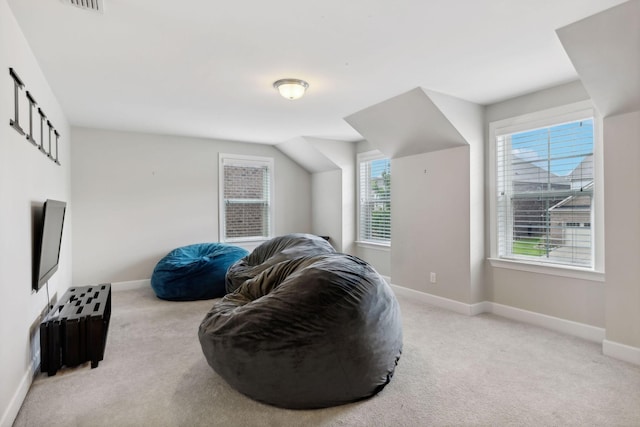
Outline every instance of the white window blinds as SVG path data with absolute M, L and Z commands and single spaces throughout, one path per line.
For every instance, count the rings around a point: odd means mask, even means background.
M 585 267 L 593 267 L 593 217 L 594 165 L 593 161 L 594 145 L 593 118 L 587 118 L 551 126 L 509 133 L 496 133 L 496 207 L 499 257 Z
M 359 174 L 359 232 L 358 241 L 382 244 L 390 244 L 391 236 L 391 177 L 390 160 L 377 153 L 363 153 L 358 156 Z
M 267 239 L 271 237 L 271 189 L 273 162 L 270 158 L 241 157 L 226 155 L 221 155 L 220 159 L 221 179 L 222 187 L 220 191 L 222 196 L 220 213 L 221 229 L 221 235 L 224 241 L 255 240 Z

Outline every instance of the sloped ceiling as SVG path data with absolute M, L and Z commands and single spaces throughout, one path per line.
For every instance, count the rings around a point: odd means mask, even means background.
M 469 144 L 482 143 L 484 138 L 483 134 L 484 130 L 484 109 L 481 105 L 431 90 L 423 89 L 429 98 Z
M 315 147 L 315 145 L 304 137 L 297 137 L 276 145 L 276 148 L 281 151 L 304 168 L 306 170 L 311 173 L 315 173 L 339 169 L 338 165 L 333 162 L 325 155 Z
M 339 168 L 344 170 L 353 167 L 355 155 L 355 143 L 311 137 L 304 137 L 305 140 L 312 144 L 315 149 L 320 152 L 335 165 Z
M 367 108 L 344 118 L 352 126 L 373 145 L 390 158 L 397 158 L 467 145 L 468 141 L 459 129 L 461 125 L 467 132 L 468 111 L 458 108 L 462 105 L 474 106 L 474 104 L 432 91 L 426 91 L 420 87 Z M 481 110 L 478 105 L 476 112 Z
M 354 159 L 355 148 L 353 143 L 345 141 L 340 141 L 304 136 L 306 137 L 297 137 L 283 143 L 277 144 L 275 147 L 281 151 L 299 164 L 310 173 L 315 173 L 328 171 L 342 169 L 353 163 Z
M 584 86 L 599 112 L 605 117 L 640 110 L 640 0 L 632 0 L 559 29 L 557 33 Z

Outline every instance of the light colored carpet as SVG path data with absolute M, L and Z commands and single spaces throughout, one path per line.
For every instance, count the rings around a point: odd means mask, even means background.
M 168 302 L 157 299 L 150 288 L 113 292 L 112 315 L 104 360 L 93 370 L 88 364 L 72 369 L 64 369 L 51 378 L 42 373 L 35 379 L 14 426 L 391 426 L 485 425 L 490 426 L 530 425 L 537 426 L 640 426 L 640 367 L 603 356 L 599 345 L 569 336 L 487 314 L 468 317 L 400 297 L 404 328 L 404 350 L 391 383 L 377 396 L 362 402 L 321 410 L 285 410 L 258 403 L 233 390 L 208 366 L 202 354 L 196 330 L 213 301 L 185 302 Z

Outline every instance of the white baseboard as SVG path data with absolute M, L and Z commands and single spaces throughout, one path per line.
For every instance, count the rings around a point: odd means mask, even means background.
M 491 313 L 514 320 L 543 327 L 549 329 L 585 339 L 597 343 L 602 343 L 605 337 L 605 329 L 597 327 L 513 307 L 500 304 L 488 301 L 472 304 L 468 304 L 434 295 L 399 286 L 393 284 L 392 287 L 397 294 L 408 296 L 415 300 L 421 301 L 436 306 L 447 309 L 462 314 L 471 316 L 483 313 Z
M 0 427 L 11 427 L 16 418 L 33 380 L 35 371 L 33 360 L 29 367 L 23 376 L 21 381 L 8 406 L 2 415 L 0 422 Z M 39 352 L 38 354 L 38 359 L 39 361 Z
M 605 339 L 603 342 L 603 354 L 621 360 L 638 365 L 640 365 L 640 348 L 627 345 Z
M 492 311 L 492 303 L 488 301 L 484 301 L 479 303 L 469 305 L 470 313 L 472 316 L 484 313 L 491 313 Z
M 605 337 L 605 329 L 581 323 L 539 313 L 525 310 L 501 304 L 490 302 L 491 308 L 490 312 L 494 314 L 514 320 L 543 327 L 552 330 L 570 335 L 579 337 L 597 343 L 602 343 Z
M 450 310 L 461 314 L 468 315 L 479 314 L 479 312 L 475 313 L 473 312 L 478 310 L 478 304 L 468 304 L 457 301 L 408 288 L 392 284 L 391 287 L 397 295 L 402 295 L 410 297 L 415 300 L 427 303 L 432 305 Z
M 121 291 L 139 289 L 146 288 L 150 287 L 150 279 L 143 279 L 141 280 L 128 281 L 120 282 L 115 282 L 111 284 L 112 291 Z

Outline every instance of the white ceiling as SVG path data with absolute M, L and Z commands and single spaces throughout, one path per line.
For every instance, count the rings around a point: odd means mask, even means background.
M 554 30 L 625 1 L 619 0 L 329 0 L 304 2 L 291 0 L 252 1 L 174 0 L 105 0 L 104 14 L 82 10 L 59 0 L 7 0 L 50 84 L 72 125 L 276 144 L 301 136 L 342 140 L 358 140 L 363 138 L 342 119 L 362 109 L 418 87 L 439 92 L 480 104 L 487 104 L 576 79 L 577 75 Z M 274 80 L 290 77 L 305 79 L 311 85 L 305 97 L 296 102 L 281 98 L 272 86 Z

